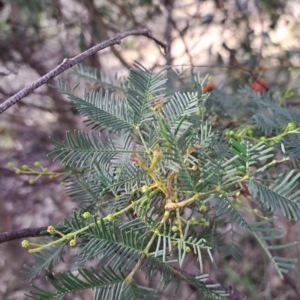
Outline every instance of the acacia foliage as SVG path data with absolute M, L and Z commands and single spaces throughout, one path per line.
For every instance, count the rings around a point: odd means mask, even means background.
M 203 78 L 198 74 L 191 78 L 169 67 L 155 72 L 135 63 L 127 80 L 110 80 L 83 66 L 77 67 L 73 74 L 99 84 L 99 92 L 84 92 L 82 96 L 77 96 L 76 87 L 71 90 L 60 80 L 57 89 L 74 103 L 79 113 L 85 116 L 88 131 L 66 132 L 66 141 L 61 142 L 52 137 L 55 148 L 50 154 L 55 160 L 60 159 L 69 175 L 64 179 L 68 195 L 80 204 L 80 210 L 57 226 L 49 229 L 54 240 L 28 250 L 36 257 L 33 268 L 27 267 L 27 279 L 31 280 L 44 268 L 49 270 L 51 263 L 57 264 L 72 246 L 76 250 L 69 270 L 55 274 L 53 279 L 47 279 L 56 291 L 50 292 L 34 286 L 29 296 L 35 299 L 60 298 L 67 294 L 85 289 L 93 289 L 95 299 L 160 299 L 158 291 L 165 290 L 170 283 L 175 284 L 174 297 L 178 292 L 182 281 L 186 281 L 196 289 L 195 298 L 221 298 L 227 294 L 218 284 L 211 284 L 208 274 L 204 273 L 203 263 L 208 260 L 215 268 L 214 255 L 218 250 L 226 256 L 231 255 L 238 260 L 242 259 L 242 245 L 235 239 L 241 228 L 248 230 L 258 242 L 281 277 L 297 261 L 292 257 L 285 257 L 275 254 L 281 249 L 295 245 L 295 241 L 281 243 L 285 232 L 275 224 L 279 214 L 296 223 L 300 217 L 298 180 L 300 176 L 288 162 L 292 157 L 298 165 L 300 112 L 281 105 L 279 100 L 269 93 L 257 94 L 245 86 L 236 98 L 222 99 L 219 92 L 203 93 L 207 78 Z M 160 276 L 158 288 L 149 288 L 140 284 L 136 277 L 142 272 L 148 282 L 155 276 Z M 198 274 L 194 275 L 184 270 L 184 261 L 189 256 L 193 256 L 198 266 Z M 243 122 L 228 129 L 228 122 L 244 112 Z M 231 109 L 225 110 L 227 100 L 232 102 Z M 271 175 L 274 170 L 279 173 L 275 180 Z M 227 228 L 229 235 L 224 235 L 222 229 Z M 95 266 L 88 268 L 92 260 Z

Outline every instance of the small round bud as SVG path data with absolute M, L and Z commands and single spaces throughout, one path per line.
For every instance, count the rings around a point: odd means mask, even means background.
M 207 206 L 205 205 L 201 205 L 200 210 L 203 214 L 204 213 L 207 211 Z
M 23 248 L 26 248 L 30 246 L 30 244 L 28 240 L 23 240 L 21 244 Z
M 51 180 L 55 179 L 54 178 L 54 175 L 50 175 L 49 178 Z
M 14 166 L 15 165 L 11 162 L 10 162 L 6 165 L 10 168 L 13 168 Z
M 201 223 L 205 223 L 206 219 L 205 221 L 205 218 L 202 218 L 198 221 Z
M 64 167 L 68 166 L 67 165 L 66 162 L 63 162 L 62 165 Z
M 65 186 L 66 183 L 62 181 L 60 184 L 61 186 Z
M 30 179 L 29 182 L 29 184 L 34 184 L 36 182 L 35 179 Z
M 48 172 L 48 168 L 43 168 L 42 170 L 42 174 L 43 172 L 44 174 Z
M 199 168 L 197 166 L 193 166 L 192 169 L 194 171 L 195 171 Z
M 37 167 L 41 166 L 41 163 L 37 161 L 37 162 L 34 163 L 34 166 Z
M 204 226 L 205 225 L 207 227 L 211 226 L 210 225 L 210 223 L 209 222 L 205 222 Z
M 19 169 L 14 172 L 18 175 L 22 174 L 21 173 L 21 170 Z
M 177 226 L 172 226 L 172 230 L 173 232 L 177 232 L 179 230 Z
M 142 187 L 142 191 L 143 193 L 147 193 L 149 190 L 149 186 L 146 185 Z
M 269 142 L 269 146 L 274 146 L 275 145 L 275 141 L 270 140 L 272 141 Z
M 23 165 L 22 168 L 22 170 L 29 170 L 29 169 L 28 165 Z
M 289 131 L 293 131 L 296 127 L 296 124 L 293 122 L 291 122 L 287 124 L 287 128 Z
M 265 136 L 261 136 L 259 140 L 261 141 L 265 141 L 266 139 L 266 137 Z
M 187 254 L 188 253 L 192 250 L 191 249 L 188 245 L 185 250 L 186 250 Z
M 241 205 L 242 203 L 242 201 L 238 198 L 237 197 L 236 202 L 237 204 Z
M 287 71 L 290 73 L 293 71 L 293 67 L 289 66 L 291 67 L 288 67 Z
M 160 149 L 156 149 L 153 154 L 154 161 L 155 160 L 157 160 L 158 163 L 162 158 L 163 156 L 163 151 Z
M 273 139 L 277 142 L 278 142 L 283 138 L 281 136 L 277 136 Z
M 196 218 L 194 217 L 192 217 L 191 220 L 191 224 L 194 225 L 198 223 Z
M 69 243 L 71 247 L 77 246 L 76 245 L 76 239 L 72 239 Z
M 47 232 L 51 234 L 54 233 L 55 229 L 52 225 L 48 226 L 47 231 Z
M 234 136 L 235 132 L 232 130 L 229 131 L 229 136 Z
M 84 212 L 83 214 L 83 218 L 87 219 L 91 217 L 91 216 L 90 212 Z
M 258 213 L 258 210 L 257 209 L 253 209 L 253 213 L 256 214 Z
M 172 246 L 176 246 L 177 242 L 178 241 L 172 241 L 171 244 Z

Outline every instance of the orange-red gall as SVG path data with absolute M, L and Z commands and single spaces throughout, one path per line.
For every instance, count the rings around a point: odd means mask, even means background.
M 215 89 L 215 84 L 211 82 L 207 84 L 203 89 L 203 94 L 205 94 Z
M 254 81 L 250 87 L 253 90 L 257 93 L 261 92 L 265 92 L 269 90 L 269 84 L 264 80 L 258 80 Z
M 242 183 L 237 184 L 236 188 L 240 189 L 241 188 L 242 188 L 241 193 L 241 194 L 248 195 L 249 195 L 249 189 L 247 188 L 247 184 L 244 182 L 240 182 Z

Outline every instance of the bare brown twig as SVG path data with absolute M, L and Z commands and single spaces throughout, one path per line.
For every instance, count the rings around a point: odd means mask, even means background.
M 48 235 L 50 234 L 46 233 L 42 234 L 40 233 L 47 230 L 47 227 L 39 227 L 37 228 L 27 228 L 15 230 L 8 231 L 6 232 L 0 233 L 0 243 L 2 243 L 13 240 L 22 238 L 33 237 Z
M 165 44 L 153 37 L 148 29 L 144 29 L 142 30 L 136 30 L 128 31 L 118 35 L 117 36 L 95 46 L 81 53 L 73 58 L 68 59 L 64 59 L 62 63 L 52 70 L 32 83 L 32 84 L 26 87 L 0 105 L 0 114 L 1 114 L 16 103 L 36 89 L 51 79 L 57 76 L 78 63 L 87 57 L 97 52 L 113 45 L 120 44 L 123 39 L 129 36 L 134 35 L 141 35 L 153 40 L 160 46 L 166 49 Z

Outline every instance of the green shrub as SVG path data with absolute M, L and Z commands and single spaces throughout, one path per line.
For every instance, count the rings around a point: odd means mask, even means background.
M 298 180 L 300 176 L 295 167 L 298 163 L 300 144 L 299 134 L 300 112 L 285 105 L 271 93 L 257 93 L 248 87 L 242 88 L 234 96 L 226 97 L 216 88 L 209 93 L 202 93 L 207 81 L 198 74 L 191 77 L 167 67 L 156 73 L 136 63 L 130 71 L 129 80 L 111 81 L 80 65 L 73 73 L 80 77 L 97 83 L 100 87 L 99 92 L 85 92 L 82 97 L 78 96 L 60 80 L 57 89 L 74 103 L 79 113 L 86 117 L 85 123 L 92 128 L 87 132 L 67 132 L 65 143 L 52 138 L 55 148 L 50 154 L 55 160 L 59 159 L 65 167 L 67 176 L 63 179 L 67 194 L 80 204 L 81 210 L 75 211 L 72 218 L 67 217 L 61 224 L 47 227 L 52 239 L 41 246 L 36 246 L 27 241 L 23 241 L 23 246 L 30 247 L 29 253 L 33 253 L 35 265 L 26 268 L 27 280 L 31 280 L 43 270 L 57 264 L 72 246 L 73 263 L 71 270 L 54 274 L 54 279 L 46 279 L 57 291 L 49 292 L 34 286 L 30 296 L 37 299 L 59 298 L 67 294 L 85 289 L 94 289 L 95 299 L 159 299 L 157 290 L 163 290 L 171 283 L 175 284 L 174 295 L 176 295 L 182 281 L 186 281 L 197 290 L 197 297 L 218 298 L 226 295 L 226 290 L 209 280 L 209 274 L 204 274 L 203 267 L 204 261 L 209 261 L 213 266 L 216 251 L 222 253 L 224 258 L 231 255 L 239 261 L 242 257 L 242 246 L 237 238 L 240 228 L 247 229 L 252 234 L 275 267 L 280 277 L 296 262 L 294 258 L 280 256 L 281 249 L 295 245 L 293 241 L 287 244 L 281 242 L 284 232 L 275 221 L 280 214 L 292 222 L 298 221 L 300 216 Z M 157 289 L 139 285 L 135 276 L 141 272 L 147 281 L 157 275 L 161 278 Z M 199 276 L 193 275 L 183 268 L 186 257 L 194 257 L 199 267 Z M 96 261 L 93 268 L 84 266 L 90 260 Z

